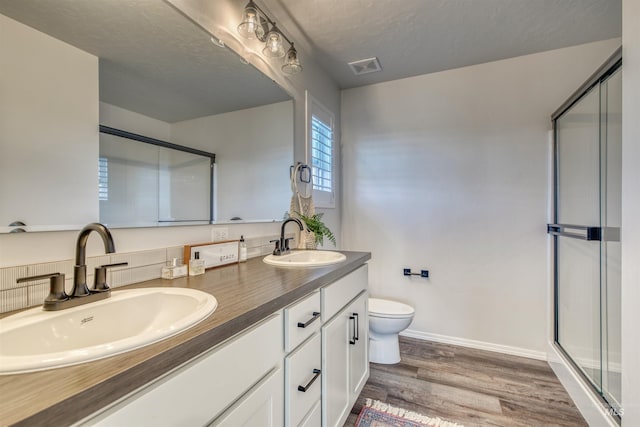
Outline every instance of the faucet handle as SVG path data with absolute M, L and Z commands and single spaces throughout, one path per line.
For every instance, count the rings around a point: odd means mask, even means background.
M 44 303 L 45 311 L 48 306 L 64 301 L 68 300 L 69 298 L 65 291 L 65 275 L 56 271 L 55 273 L 51 273 L 27 277 L 17 279 L 17 283 L 40 280 L 50 278 L 50 290 L 49 294 L 45 299 Z
M 105 292 L 111 290 L 106 282 L 106 270 L 109 268 L 128 265 L 128 262 L 122 262 L 120 263 L 108 264 L 100 266 L 95 268 L 94 281 L 94 290 L 92 291 L 99 292 Z
M 280 240 L 278 239 L 274 240 L 270 240 L 270 243 L 275 243 L 275 247 L 272 254 L 278 256 L 281 255 Z
M 284 252 L 286 252 L 290 251 L 289 242 L 290 241 L 295 239 L 293 237 L 289 237 L 284 240 Z

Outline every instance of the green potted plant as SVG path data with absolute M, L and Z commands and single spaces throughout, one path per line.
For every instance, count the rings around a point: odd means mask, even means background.
M 297 212 L 296 213 L 304 223 L 309 231 L 313 232 L 315 239 L 316 246 L 318 245 L 322 245 L 325 237 L 330 241 L 336 246 L 336 240 L 334 235 L 330 229 L 325 225 L 321 219 L 324 213 L 317 213 L 311 216 L 307 216 Z

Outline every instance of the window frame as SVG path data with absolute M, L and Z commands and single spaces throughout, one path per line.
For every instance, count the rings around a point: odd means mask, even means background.
M 336 164 L 336 140 L 335 117 L 334 113 L 317 100 L 307 90 L 305 93 L 306 117 L 306 162 L 313 170 L 312 147 L 313 142 L 312 133 L 312 124 L 314 115 L 321 123 L 329 126 L 331 130 L 331 191 L 326 191 L 313 188 L 313 195 L 314 205 L 319 208 L 335 208 L 335 199 L 337 183 Z

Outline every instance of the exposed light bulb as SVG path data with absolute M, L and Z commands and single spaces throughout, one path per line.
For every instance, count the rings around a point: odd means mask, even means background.
M 241 23 L 238 26 L 238 31 L 240 35 L 248 39 L 252 39 L 256 38 L 256 32 L 260 26 L 260 18 L 257 10 L 255 6 L 251 0 L 245 7 L 243 11 Z
M 268 57 L 273 58 L 280 58 L 285 55 L 285 51 L 283 45 L 282 38 L 281 34 L 275 25 L 274 26 L 271 31 L 267 34 L 265 47 L 263 50 L 263 54 Z

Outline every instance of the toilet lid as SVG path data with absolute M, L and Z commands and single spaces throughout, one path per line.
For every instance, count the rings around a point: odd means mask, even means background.
M 394 318 L 392 317 L 403 317 L 412 316 L 414 313 L 414 308 L 406 304 L 394 301 L 374 298 L 369 298 L 369 314 L 373 316 Z

